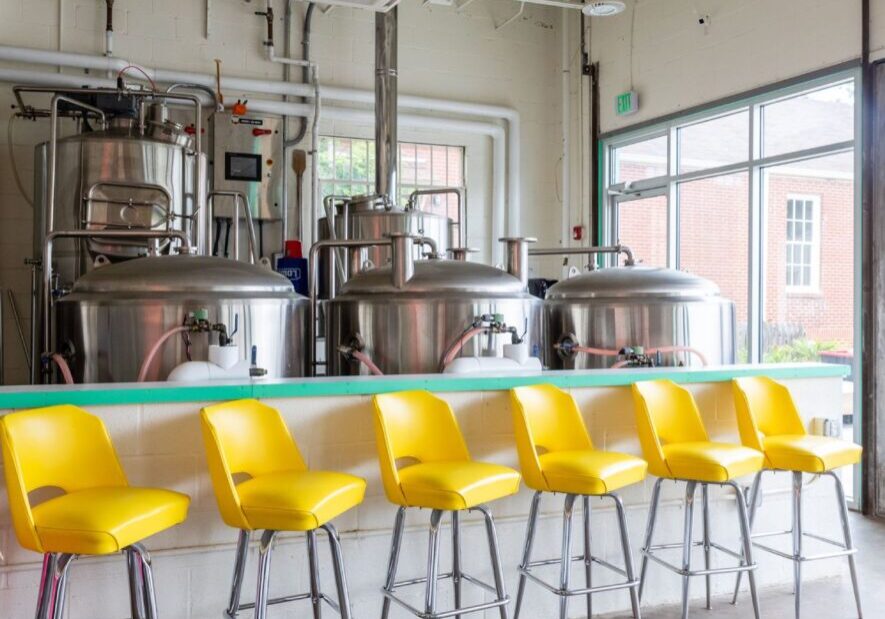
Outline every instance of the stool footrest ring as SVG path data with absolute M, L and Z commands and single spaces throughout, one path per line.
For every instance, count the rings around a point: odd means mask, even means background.
M 292 595 L 269 599 L 267 603 L 269 606 L 307 600 L 311 599 L 311 593 L 302 593 Z M 240 611 L 255 609 L 255 602 L 239 604 L 237 612 L 232 615 L 226 610 L 224 615 L 230 619 L 235 619 Z M 339 605 L 325 594 L 320 594 L 320 599 L 326 603 L 336 612 L 340 614 L 340 610 Z

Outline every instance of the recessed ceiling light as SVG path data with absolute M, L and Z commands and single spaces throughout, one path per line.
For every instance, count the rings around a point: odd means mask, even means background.
M 602 17 L 615 15 L 624 11 L 626 7 L 625 2 L 618 0 L 605 0 L 603 1 L 593 1 L 589 2 L 583 6 L 582 11 L 585 15 L 597 17 Z

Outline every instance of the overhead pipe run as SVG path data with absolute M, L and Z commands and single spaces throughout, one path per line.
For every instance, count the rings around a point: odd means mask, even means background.
M 398 8 L 394 8 L 386 13 L 377 13 L 375 20 L 375 154 L 376 168 L 375 183 L 376 193 L 382 200 L 385 208 L 389 210 L 397 206 L 398 198 L 398 168 L 397 164 L 398 142 L 397 120 L 398 108 Z
M 402 108 L 415 109 L 427 113 L 441 113 L 478 116 L 507 122 L 508 143 L 504 155 L 507 159 L 507 175 L 505 180 L 507 199 L 501 198 L 508 206 L 507 230 L 496 231 L 492 236 L 497 237 L 504 233 L 516 237 L 519 233 L 521 202 L 520 172 L 521 164 L 520 116 L 517 111 L 509 107 L 406 95 L 400 95 L 397 104 Z M 78 68 L 100 71 L 120 71 L 133 62 L 120 58 L 0 45 L 0 61 Z M 233 91 L 312 98 L 315 90 L 312 85 L 269 80 L 229 77 L 221 78 L 221 87 Z M 141 67 L 152 80 L 165 83 L 185 82 L 215 89 L 215 75 Z M 375 95 L 374 91 L 323 86 L 322 98 L 326 101 L 340 101 L 373 105 Z M 60 79 L 71 79 L 78 83 L 89 83 L 96 78 L 89 76 L 80 77 L 50 74 Z M 16 78 L 2 80 L 34 84 L 28 79 Z M 250 99 L 250 108 L 256 111 L 267 111 L 256 109 L 256 101 Z M 3 68 L 2 73 L 17 70 Z M 28 71 L 20 71 L 19 74 L 30 75 Z M 301 114 L 289 113 L 295 117 Z

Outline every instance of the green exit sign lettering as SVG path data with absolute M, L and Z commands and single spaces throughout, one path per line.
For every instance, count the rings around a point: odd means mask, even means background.
M 616 111 L 617 115 L 622 116 L 630 115 L 636 113 L 639 108 L 638 94 L 634 91 L 627 91 L 616 96 Z

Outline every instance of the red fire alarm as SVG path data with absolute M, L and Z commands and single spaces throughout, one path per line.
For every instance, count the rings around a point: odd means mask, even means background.
M 578 225 L 573 227 L 572 232 L 572 240 L 577 241 L 582 241 L 584 236 L 584 225 Z

